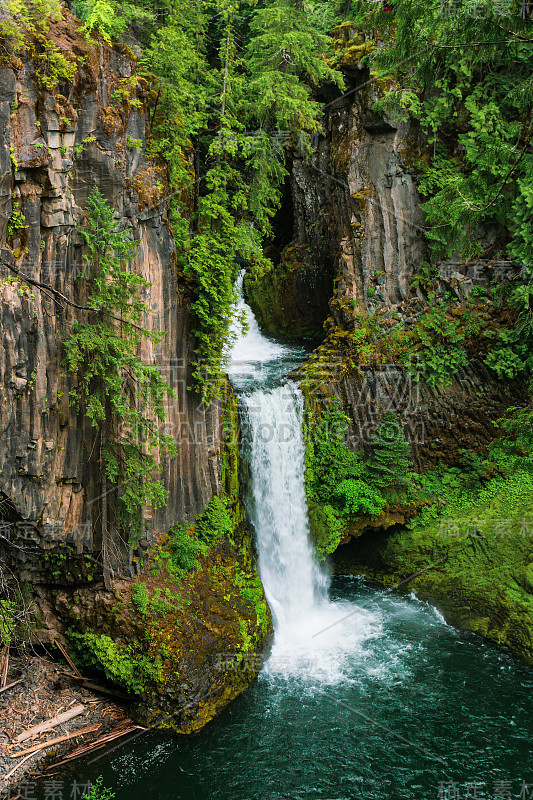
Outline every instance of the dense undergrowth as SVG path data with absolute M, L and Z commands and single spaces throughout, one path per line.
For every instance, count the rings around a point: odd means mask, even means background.
M 398 423 L 393 414 L 386 414 L 379 423 L 371 437 L 371 454 L 366 456 L 363 452 L 355 452 L 348 447 L 346 440 L 348 419 L 337 402 L 331 402 L 314 418 L 308 413 L 304 432 L 306 440 L 306 487 L 312 529 L 319 558 L 324 558 L 336 549 L 346 533 L 350 519 L 355 516 L 364 516 L 378 518 L 387 506 L 407 502 L 412 470 L 409 446 Z
M 514 0 L 503 3 L 487 0 L 437 4 L 399 0 L 388 15 L 374 2 L 361 2 L 353 24 L 363 30 L 374 29 L 382 45 L 367 58 L 383 94 L 375 110 L 404 114 L 418 122 L 427 142 L 430 156 L 420 168 L 419 189 L 425 200 L 426 236 L 433 265 L 443 258 L 505 261 L 508 277 L 497 299 L 510 307 L 512 322 L 499 332 L 492 343 L 489 364 L 499 375 L 531 374 L 532 329 L 530 304 L 533 269 L 533 202 L 531 185 L 533 178 L 533 109 L 531 98 L 533 67 L 533 31 L 527 5 Z M 437 274 L 437 267 L 421 264 L 417 283 Z
M 369 532 L 354 542 L 349 554 L 337 551 L 338 568 L 364 574 L 382 584 L 416 591 L 418 596 L 426 598 L 443 610 L 448 620 L 510 648 L 533 664 L 533 449 L 531 409 L 518 409 L 500 422 L 502 437 L 493 441 L 484 457 L 467 450 L 462 452 L 460 462 L 454 467 L 440 466 L 415 479 L 414 488 L 424 502 L 420 512 L 407 526 Z
M 453 466 L 442 464 L 422 474 L 414 472 L 410 458 L 410 447 L 394 414 L 385 414 L 377 424 L 366 452 L 352 450 L 347 443 L 348 418 L 338 403 L 332 401 L 316 415 L 308 409 L 306 427 L 306 483 L 312 530 L 319 558 L 325 558 L 355 531 L 350 524 L 355 520 L 364 522 L 358 533 L 366 527 L 386 527 L 386 512 L 401 512 L 409 529 L 450 542 L 466 541 L 468 537 L 480 538 L 505 536 L 501 529 L 510 517 L 519 527 L 524 546 L 533 551 L 530 538 L 533 531 L 533 456 L 532 413 L 530 409 L 511 409 L 507 417 L 494 423 L 500 434 L 481 455 L 471 450 L 459 450 L 459 462 Z M 481 520 L 476 527 L 475 518 L 479 513 Z

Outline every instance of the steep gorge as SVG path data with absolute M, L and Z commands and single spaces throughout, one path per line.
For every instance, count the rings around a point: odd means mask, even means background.
M 251 541 L 239 495 L 239 464 L 235 402 L 228 384 L 218 400 L 207 407 L 190 387 L 194 346 L 188 289 L 178 274 L 175 246 L 164 197 L 167 174 L 165 164 L 146 155 L 146 139 L 150 126 L 146 81 L 137 77 L 136 58 L 126 45 L 89 44 L 78 30 L 79 23 L 66 11 L 64 20 L 54 22 L 46 35 L 77 68 L 75 75 L 48 91 L 31 50 L 20 58 L 0 57 L 0 156 L 1 326 L 4 343 L 0 366 L 2 379 L 0 473 L 2 524 L 1 554 L 32 611 L 33 641 L 49 645 L 66 634 L 92 637 L 92 666 L 140 698 L 138 716 L 156 723 L 162 719 L 181 730 L 194 730 L 250 683 L 254 674 L 222 673 L 216 664 L 221 653 L 260 649 L 269 630 L 268 608 L 258 581 Z M 176 396 L 166 399 L 166 431 L 177 443 L 177 456 L 160 458 L 168 502 L 161 509 L 144 508 L 144 531 L 131 548 L 116 535 L 110 562 L 116 578 L 109 592 L 102 584 L 102 500 L 99 476 L 97 437 L 89 419 L 73 407 L 69 393 L 75 380 L 66 368 L 64 344 L 87 298 L 81 234 L 88 194 L 97 185 L 139 251 L 131 269 L 149 281 L 147 327 L 165 333 L 160 346 L 144 345 L 143 360 L 157 365 Z M 203 571 L 179 587 L 167 571 L 148 579 L 145 570 L 177 521 L 194 522 L 215 495 L 226 495 L 233 528 L 202 559 Z M 162 598 L 151 622 L 134 602 L 136 577 L 144 565 L 149 597 Z M 242 598 L 245 587 L 255 587 L 255 602 Z
M 509 311 L 490 300 L 490 288 L 499 285 L 510 271 L 505 256 L 506 233 L 490 224 L 476 232 L 484 253 L 479 259 L 444 258 L 432 274 L 425 273 L 431 261 L 425 235 L 428 230 L 417 185 L 433 153 L 426 134 L 410 115 L 374 110 L 391 86 L 377 77 L 365 56 L 376 48 L 376 33 L 345 23 L 335 29 L 335 50 L 348 87 L 337 101 L 325 95 L 323 131 L 309 160 L 295 154 L 290 178 L 293 236 L 273 270 L 247 280 L 247 294 L 264 330 L 298 336 L 306 328 L 317 336 L 318 322 L 322 323 L 322 340 L 303 372 L 310 437 L 334 403 L 347 415 L 346 443 L 351 451 L 369 456 L 379 420 L 393 416 L 409 444 L 414 469 L 421 474 L 450 468 L 450 483 L 467 474 L 464 452 L 469 450 L 483 460 L 492 441 L 500 435 L 496 422 L 510 408 L 528 404 L 527 380 L 502 378 L 486 365 L 492 339 L 508 324 Z M 437 481 L 428 496 L 389 500 L 381 514 L 349 513 L 335 540 L 330 512 L 310 497 L 311 524 L 320 551 L 330 551 L 338 574 L 360 574 L 387 586 L 400 586 L 436 604 L 451 622 L 506 645 L 532 664 L 531 481 L 527 476 L 523 484 L 503 481 L 468 508 L 454 505 L 447 492 L 448 486 Z M 328 310 L 312 326 L 304 309 L 324 307 L 316 273 L 333 281 Z M 472 335 L 465 333 L 466 359 L 457 365 L 449 336 L 464 330 L 475 316 L 480 321 Z M 417 333 L 430 308 L 442 307 L 442 317 L 423 330 L 424 340 Z M 447 516 L 419 516 L 427 502 L 452 509 Z M 430 357 L 419 344 L 434 336 Z M 424 357 L 442 361 L 440 376 Z M 308 470 L 316 468 L 309 451 Z M 438 328 L 452 322 L 444 336 Z
M 237 403 L 226 376 L 219 379 L 220 398 L 207 405 L 194 388 L 201 344 L 220 344 L 220 317 L 230 316 L 232 282 L 244 260 L 230 240 L 255 230 L 252 215 L 235 213 L 239 223 L 218 235 L 217 221 L 228 219 L 222 200 L 233 210 L 246 195 L 244 181 L 248 136 L 238 125 L 227 134 L 245 142 L 224 151 L 225 78 L 221 116 L 203 120 L 215 145 L 186 139 L 172 165 L 152 148 L 160 91 L 138 74 L 135 56 L 128 46 L 82 37 L 78 21 L 68 11 L 47 30 L 47 38 L 75 68 L 52 87 L 38 50 L 0 57 L 0 162 L 1 322 L 5 345 L 0 364 L 2 382 L 0 472 L 2 531 L 0 553 L 31 613 L 32 640 L 50 646 L 59 635 L 82 665 L 132 695 L 137 719 L 187 732 L 198 730 L 255 679 L 271 634 L 270 612 L 257 571 L 252 535 L 243 505 Z M 273 262 L 269 266 L 249 247 L 245 293 L 264 330 L 287 339 L 312 339 L 315 350 L 301 370 L 310 521 L 320 555 L 330 554 L 337 573 L 363 575 L 383 585 L 416 592 L 442 608 L 448 619 L 509 648 L 533 664 L 532 481 L 527 469 L 508 478 L 490 448 L 499 435 L 494 423 L 511 407 L 528 404 L 527 381 L 500 375 L 486 363 L 493 341 L 513 322 L 510 307 L 495 303 L 490 285 L 503 261 L 507 232 L 490 225 L 477 231 L 484 250 L 478 262 L 459 257 L 428 267 L 427 226 L 418 189 L 433 148 L 414 117 L 374 108 L 391 86 L 373 72 L 369 57 L 383 42 L 378 34 L 347 22 L 335 28 L 335 62 L 345 78 L 345 91 L 324 79 L 314 87 L 322 105 L 322 131 L 312 135 L 310 158 L 281 131 L 289 174 L 264 252 Z M 160 345 L 143 342 L 142 361 L 157 365 L 176 395 L 165 400 L 165 430 L 176 443 L 177 456 L 157 455 L 169 501 L 160 508 L 143 507 L 143 534 L 129 542 L 116 533 L 108 564 L 103 562 L 103 507 L 98 442 L 92 422 L 69 402 L 76 381 L 65 365 L 65 346 L 89 294 L 88 281 L 82 276 L 88 196 L 93 185 L 99 188 L 138 251 L 130 269 L 145 278 L 146 326 L 165 335 Z M 389 449 L 408 443 L 413 470 L 427 479 L 420 492 L 397 481 L 400 492 L 368 492 L 359 480 L 332 489 L 331 504 L 346 500 L 346 513 L 312 497 L 313 439 L 341 416 L 346 421 L 331 468 L 357 454 L 357 478 L 372 459 L 378 426 L 391 416 L 400 433 Z M 180 238 L 182 221 L 198 234 L 201 200 L 207 208 L 194 281 L 183 267 L 191 240 Z M 227 25 L 226 72 L 211 50 L 208 54 L 216 78 L 230 74 L 230 20 Z M 465 483 L 475 487 L 475 502 L 465 503 L 447 490 L 462 491 Z M 188 180 L 176 195 L 171 173 L 177 163 Z M 199 301 L 198 287 L 208 285 L 211 305 Z M 104 585 L 106 568 L 113 574 L 112 587 Z M 127 392 L 138 403 L 132 379 Z M 176 568 L 176 554 L 189 562 Z M 196 557 L 186 550 L 194 538 Z

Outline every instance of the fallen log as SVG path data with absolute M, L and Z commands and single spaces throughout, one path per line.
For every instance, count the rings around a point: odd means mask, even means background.
M 20 743 L 28 739 L 38 735 L 51 729 L 87 711 L 84 705 L 77 705 L 72 708 L 58 715 L 28 729 L 20 734 L 15 738 L 15 742 Z
M 71 761 L 100 749 L 116 739 L 133 732 L 139 729 L 139 726 L 129 726 L 129 727 L 112 732 L 97 739 L 86 745 L 81 746 L 67 755 L 61 760 L 47 767 L 47 771 L 61 767 Z
M 64 646 L 61 642 L 57 636 L 54 642 L 55 646 L 58 648 L 71 668 L 75 672 L 76 676 L 81 677 L 81 674 Z
M 39 751 L 59 743 L 95 732 L 101 727 L 101 723 L 97 723 L 86 727 L 76 730 L 34 746 L 18 752 L 10 754 L 10 758 L 16 758 L 35 752 Z
M 118 690 L 110 689 L 94 682 L 91 678 L 86 678 L 80 675 L 73 675 L 70 673 L 63 671 L 61 673 L 83 684 L 83 688 L 90 689 L 123 700 L 128 701 L 132 701 L 132 696 L 119 692 Z

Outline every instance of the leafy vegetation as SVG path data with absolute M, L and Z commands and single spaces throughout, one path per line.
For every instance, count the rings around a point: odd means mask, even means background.
M 0 644 L 6 645 L 10 643 L 15 625 L 17 620 L 16 608 L 14 603 L 8 596 L 6 591 L 6 598 L 0 598 Z
M 72 630 L 67 634 L 79 665 L 103 671 L 107 679 L 130 692 L 137 694 L 142 694 L 148 681 L 153 680 L 159 673 L 161 666 L 160 658 L 153 661 L 144 654 L 139 643 L 135 642 L 127 644 L 122 642 L 118 643 L 106 634 L 97 634 L 90 632 L 82 633 Z
M 531 374 L 531 354 L 533 343 L 531 304 L 533 264 L 533 197 L 530 188 L 533 176 L 532 121 L 533 55 L 531 28 L 518 1 L 503 5 L 489 0 L 471 0 L 439 5 L 416 0 L 397 0 L 392 13 L 384 14 L 379 3 L 363 0 L 355 17 L 355 24 L 363 29 L 379 29 L 384 45 L 371 54 L 373 73 L 384 91 L 376 109 L 402 111 L 418 121 L 434 155 L 421 170 L 420 191 L 425 198 L 426 236 L 435 261 L 443 257 L 507 258 L 516 265 L 511 284 L 504 292 L 504 298 L 515 310 L 515 325 L 500 334 L 486 363 L 500 376 L 514 377 L 518 374 Z M 459 346 L 451 363 L 452 371 L 466 356 Z M 442 373 L 443 365 L 434 352 L 431 361 L 437 373 Z M 487 230 L 497 235 L 490 245 Z M 452 341 L 458 332 L 450 329 Z
M 379 516 L 387 505 L 396 502 L 407 490 L 412 467 L 410 457 L 410 448 L 394 415 L 385 413 L 371 437 L 372 456 L 366 458 L 362 452 L 353 452 L 348 446 L 346 440 L 348 419 L 337 402 L 331 402 L 316 420 L 308 410 L 305 429 L 306 441 L 306 490 L 310 508 L 311 522 L 319 559 L 335 550 L 346 532 L 351 516 L 362 515 Z
M 137 611 L 142 615 L 147 612 L 150 601 L 150 597 L 145 583 L 136 583 L 132 590 L 132 602 Z
M 20 211 L 20 207 L 18 201 L 14 201 L 11 215 L 7 225 L 6 236 L 6 240 L 13 236 L 16 232 L 20 232 L 28 227 L 24 214 Z
M 66 55 L 62 50 L 48 35 L 52 24 L 63 18 L 63 10 L 59 0 L 9 0 L 3 3 L 3 14 L 0 20 L 0 37 L 5 37 L 10 46 L 7 52 L 14 53 L 29 49 L 35 57 L 35 76 L 42 88 L 53 93 L 63 81 L 71 82 L 79 67 L 73 55 Z
M 72 403 L 90 419 L 91 425 L 97 429 L 98 457 L 100 468 L 100 488 L 102 499 L 102 548 L 105 573 L 109 568 L 112 529 L 117 526 L 126 542 L 130 542 L 141 533 L 141 509 L 147 505 L 157 508 L 164 505 L 167 496 L 162 480 L 155 477 L 159 471 L 156 455 L 162 450 L 175 454 L 175 446 L 171 438 L 160 431 L 158 423 L 165 420 L 164 401 L 170 390 L 155 365 L 143 363 L 139 355 L 141 344 L 148 342 L 156 347 L 162 336 L 142 323 L 150 308 L 139 296 L 150 286 L 146 280 L 132 271 L 131 264 L 138 250 L 126 230 L 120 230 L 113 212 L 96 187 L 89 196 L 87 225 L 79 229 L 87 244 L 86 269 L 81 276 L 89 285 L 86 322 L 76 321 L 73 332 L 65 344 L 68 370 L 77 376 L 76 386 L 71 391 Z
M 340 72 L 328 64 L 327 55 L 332 49 L 331 30 L 334 6 L 320 0 L 307 9 L 299 0 L 273 0 L 257 5 L 254 0 L 200 0 L 192 5 L 184 0 L 131 0 L 73 0 L 73 11 L 81 19 L 80 28 L 91 41 L 99 37 L 110 43 L 130 33 L 141 43 L 140 71 L 150 93 L 148 154 L 168 165 L 168 185 L 157 190 L 171 207 L 172 226 L 177 245 L 178 267 L 184 285 L 192 296 L 195 325 L 197 361 L 192 382 L 207 403 L 218 393 L 236 302 L 233 283 L 243 262 L 260 271 L 265 264 L 260 243 L 271 233 L 271 221 L 280 204 L 282 184 L 286 176 L 285 157 L 288 148 L 309 152 L 310 135 L 320 129 L 320 105 L 311 94 L 324 81 L 343 85 Z M 62 51 L 49 35 L 50 25 L 64 16 L 59 0 L 9 0 L 7 16 L 0 25 L 12 55 L 29 48 L 35 51 L 42 88 L 54 92 L 61 83 L 74 83 L 78 65 L 71 54 Z M 112 104 L 119 102 L 120 87 L 112 95 Z M 130 138 L 125 146 L 139 146 Z
M 360 537 L 355 559 L 362 566 L 353 568 L 389 586 L 404 582 L 422 598 L 428 598 L 446 612 L 447 618 L 500 644 L 505 644 L 533 664 L 533 599 L 533 514 L 531 510 L 533 491 L 533 462 L 532 409 L 511 409 L 507 417 L 497 423 L 503 435 L 492 443 L 485 455 L 463 450 L 457 465 L 452 467 L 442 465 L 415 479 L 416 491 L 420 492 L 425 504 L 420 514 L 405 529 L 391 532 L 373 532 L 371 537 Z
M 234 530 L 234 525 L 228 513 L 225 499 L 221 499 L 215 495 L 210 500 L 202 514 L 196 516 L 195 521 L 193 525 L 182 520 L 178 521 L 171 529 L 168 535 L 156 548 L 151 560 L 148 573 L 155 576 L 165 571 L 173 581 L 180 583 L 186 576 L 200 569 L 200 557 L 206 554 L 211 546 L 225 538 L 231 538 Z
M 230 536 L 233 531 L 233 526 L 225 504 L 222 499 L 215 495 L 211 499 L 202 514 L 196 517 L 195 526 L 197 534 L 200 540 L 207 544 L 211 544 L 219 540 L 225 536 Z
M 301 8 L 290 0 L 274 0 L 265 9 L 246 3 L 228 5 L 202 2 L 193 7 L 183 3 L 173 4 L 163 26 L 154 31 L 144 53 L 142 62 L 146 69 L 157 74 L 157 103 L 153 116 L 151 153 L 163 155 L 169 164 L 174 231 L 180 252 L 179 267 L 194 293 L 198 361 L 193 380 L 207 401 L 216 393 L 235 304 L 234 284 L 241 260 L 259 267 L 263 262 L 260 239 L 270 232 L 270 221 L 279 205 L 281 184 L 285 177 L 283 140 L 297 140 L 318 128 L 319 105 L 311 99 L 311 87 L 324 80 L 341 78 L 316 54 L 325 51 L 331 43 L 311 28 Z M 194 170 L 189 166 L 194 150 Z
M 439 300 L 430 296 L 432 303 L 420 317 L 412 330 L 405 333 L 407 346 L 404 358 L 410 373 L 418 379 L 421 375 L 429 386 L 447 386 L 460 369 L 468 365 L 467 345 L 485 328 L 485 323 L 471 304 L 460 309 L 448 300 Z
M 88 794 L 84 794 L 82 800 L 112 800 L 115 796 L 115 792 L 103 785 L 103 776 L 99 776 L 94 783 L 89 786 Z

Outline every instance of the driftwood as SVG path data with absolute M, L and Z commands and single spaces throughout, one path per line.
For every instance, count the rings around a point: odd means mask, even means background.
M 9 645 L 6 645 L 3 650 L 0 659 L 0 689 L 4 688 L 7 683 L 7 678 L 9 662 Z
M 1 776 L 3 781 L 6 782 L 16 771 L 19 767 L 29 759 L 31 758 L 33 754 L 29 754 L 20 762 L 11 769 L 6 775 L 2 776 Z
M 82 684 L 82 688 L 88 689 L 126 701 L 131 701 L 132 699 L 131 695 L 127 695 L 116 690 L 108 688 L 94 682 L 91 678 L 87 678 L 80 675 L 73 675 L 69 672 L 63 671 L 61 673 Z
M 71 761 L 100 749 L 112 741 L 125 735 L 138 730 L 147 730 L 138 725 L 126 725 L 128 726 L 116 729 L 89 743 L 81 746 L 65 756 L 62 760 L 47 767 L 47 771 L 58 768 Z
M 81 674 L 72 660 L 68 652 L 64 646 L 61 642 L 57 636 L 54 642 L 55 646 L 58 648 L 71 668 L 74 672 L 76 676 L 81 677 Z
M 110 689 L 99 684 L 93 683 L 92 681 L 85 679 L 80 679 L 80 684 L 81 682 L 83 688 L 87 689 L 113 697 L 117 698 L 124 701 L 131 701 L 131 696 L 121 693 L 118 691 Z
M 88 734 L 96 731 L 101 727 L 101 723 L 97 723 L 71 732 L 26 749 L 18 752 L 10 754 L 10 758 L 16 758 L 42 750 L 56 744 Z
M 21 678 L 0 689 L 0 694 L 10 689 L 23 682 L 23 679 Z
M 73 708 L 28 729 L 16 737 L 15 742 L 20 743 L 41 733 L 49 730 L 85 712 L 86 711 L 86 707 L 82 705 L 75 705 Z

